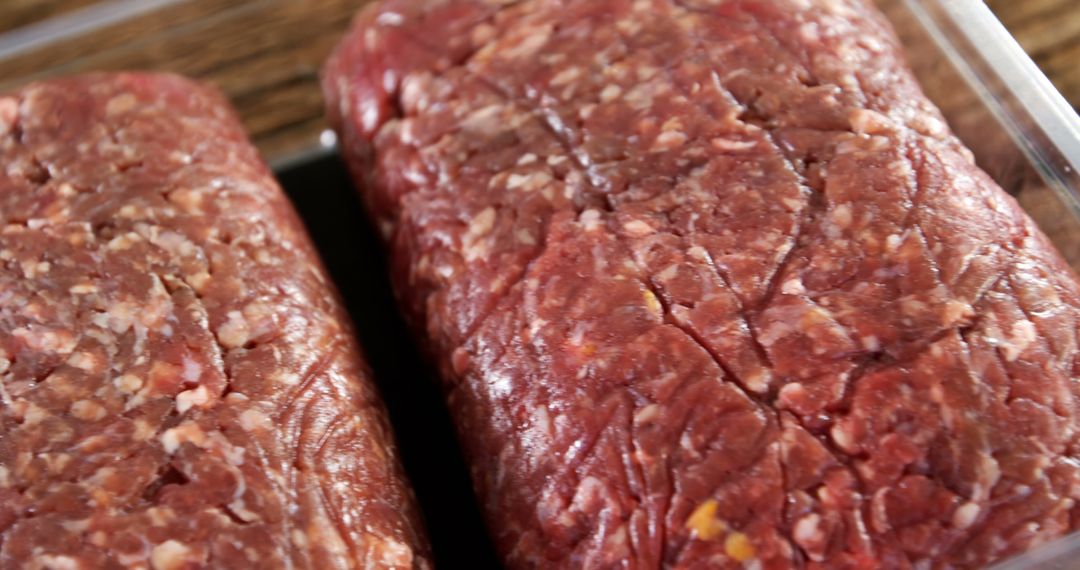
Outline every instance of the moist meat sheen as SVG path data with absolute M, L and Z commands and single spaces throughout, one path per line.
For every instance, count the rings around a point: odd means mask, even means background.
M 863 0 L 386 0 L 364 11 L 327 66 L 323 84 L 352 168 L 392 252 L 394 278 L 405 307 L 437 360 L 497 545 L 512 568 L 973 568 L 1035 547 L 1078 527 L 1077 323 L 1080 294 L 1075 276 L 1016 203 L 977 167 L 915 83 L 885 17 Z
M 0 456 L 0 568 L 77 569 L 116 568 L 424 568 L 428 557 L 384 414 L 342 308 L 299 221 L 223 99 L 215 92 L 172 75 L 89 75 L 33 85 L 0 99 Z

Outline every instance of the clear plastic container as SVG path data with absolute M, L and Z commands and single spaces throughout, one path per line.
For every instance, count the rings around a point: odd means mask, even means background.
M 319 67 L 355 12 L 369 0 L 5 0 L 0 9 L 0 37 L 0 92 L 34 79 L 89 70 L 153 69 L 174 71 L 215 83 L 232 98 L 262 151 L 274 163 L 288 163 L 332 146 L 334 140 L 326 135 L 317 77 Z M 929 95 L 945 112 L 956 132 L 975 152 L 983 166 L 1024 203 L 1051 235 L 1061 234 L 1063 221 L 1038 215 L 1045 208 L 1056 216 L 1061 210 L 1044 205 L 1046 190 L 1059 194 L 1057 199 L 1080 218 L 1080 200 L 1067 190 L 1080 188 L 1080 129 L 1074 112 L 980 0 L 876 0 L 894 23 L 908 49 L 911 62 Z M 1080 238 L 1058 244 L 1072 262 L 1080 265 Z M 1027 188 L 1039 184 L 1037 174 L 1047 179 L 1044 188 Z
M 317 78 L 319 67 L 363 0 L 0 0 L 0 21 L 12 8 L 18 12 L 5 22 L 24 22 L 13 27 L 0 25 L 0 92 L 31 80 L 80 71 L 136 68 L 174 71 L 215 83 L 232 99 L 261 150 L 281 174 L 285 186 L 342 186 L 341 193 L 351 193 L 344 172 L 334 158 L 334 137 L 326 130 Z M 907 49 L 908 58 L 928 95 L 943 111 L 955 133 L 971 148 L 979 164 L 1019 201 L 1075 268 L 1080 268 L 1080 119 L 981 0 L 875 0 L 893 23 Z M 1080 568 L 1080 532 L 998 565 L 995 570 L 1059 569 Z M 429 513 L 430 532 L 443 553 L 458 544 L 462 552 L 488 548 L 481 539 L 470 543 L 463 535 L 480 533 L 479 521 L 456 535 L 441 527 L 440 507 Z M 355 264 L 359 254 L 351 249 L 339 255 L 322 251 L 343 290 L 357 289 L 347 276 L 373 273 Z M 318 211 L 352 212 L 349 199 L 331 208 L 310 192 L 293 194 L 305 218 Z M 448 496 L 438 480 L 429 487 L 414 473 L 425 511 Z M 406 457 L 407 468 L 418 473 L 431 466 Z M 457 512 L 468 508 L 467 491 L 455 501 Z M 409 455 L 409 433 L 400 432 L 404 452 Z M 351 234 L 329 235 L 327 242 L 340 243 Z M 381 283 L 383 304 L 391 306 L 389 290 Z M 406 359 L 400 359 L 384 374 L 389 377 Z M 384 392 L 394 414 L 394 391 Z M 376 250 L 374 239 L 354 242 Z M 439 408 L 437 394 L 431 394 L 432 410 Z M 350 220 L 342 219 L 337 227 L 350 228 Z M 312 228 L 318 242 L 320 228 Z M 398 340 L 408 338 L 403 328 Z
M 259 148 L 275 167 L 284 168 L 332 151 L 334 138 L 326 129 L 317 79 L 318 69 L 356 11 L 369 0 L 5 0 L 0 5 L 0 20 L 12 24 L 0 26 L 0 93 L 30 80 L 89 70 L 150 69 L 174 71 L 215 83 L 233 100 Z M 1075 267 L 1080 267 L 1080 131 L 1075 113 L 980 0 L 875 0 L 889 16 L 905 43 L 913 67 L 931 98 L 942 108 L 957 134 L 972 148 L 981 165 L 1027 209 Z

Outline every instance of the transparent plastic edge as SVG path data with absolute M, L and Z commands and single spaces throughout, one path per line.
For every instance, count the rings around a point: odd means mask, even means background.
M 939 46 L 942 51 L 1000 122 L 1014 141 L 1047 182 L 1071 210 L 1071 214 L 1080 219 L 1080 190 L 1076 182 L 1080 177 L 1080 118 L 1069 104 L 982 0 L 905 0 L 905 4 Z M 1012 98 L 1028 116 L 1021 118 L 987 85 L 991 79 L 1003 86 L 1005 97 Z M 1038 142 L 1044 140 L 1057 157 L 1048 156 L 1048 149 Z M 960 33 L 966 46 L 958 44 L 953 38 Z
M 269 160 L 268 165 L 275 172 L 279 173 L 294 167 L 331 156 L 336 156 L 339 151 L 336 133 L 331 129 L 324 129 L 319 135 L 318 140 L 304 147 Z
M 1065 570 L 1069 568 L 1075 568 L 1080 556 L 1080 533 L 1076 533 L 1049 543 L 1036 548 L 1025 554 L 1008 560 L 993 566 L 988 570 L 1030 570 L 1034 569 L 1045 570 Z
M 79 36 L 166 6 L 187 0 L 109 0 L 0 34 L 0 59 L 12 57 L 69 38 Z

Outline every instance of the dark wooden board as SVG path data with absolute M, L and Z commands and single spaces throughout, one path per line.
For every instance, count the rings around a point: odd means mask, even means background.
M 15 29 L 45 20 L 49 18 L 100 2 L 102 0 L 4 0 L 0 10 L 0 32 Z

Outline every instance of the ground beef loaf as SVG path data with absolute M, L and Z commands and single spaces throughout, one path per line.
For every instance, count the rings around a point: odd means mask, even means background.
M 32 85 L 0 101 L 0 568 L 319 568 L 426 567 L 426 555 L 409 492 L 399 470 L 387 423 L 339 302 L 298 219 L 223 100 L 213 91 L 174 76 L 121 74 L 86 76 Z
M 741 568 L 972 568 L 1034 547 L 1078 527 L 1080 484 L 1077 439 L 1080 289 L 1072 272 L 1014 202 L 978 169 L 915 84 L 884 17 L 863 0 L 386 0 L 363 12 L 326 67 L 324 86 L 350 162 L 391 249 L 397 291 L 437 360 L 497 545 L 511 567 Z

